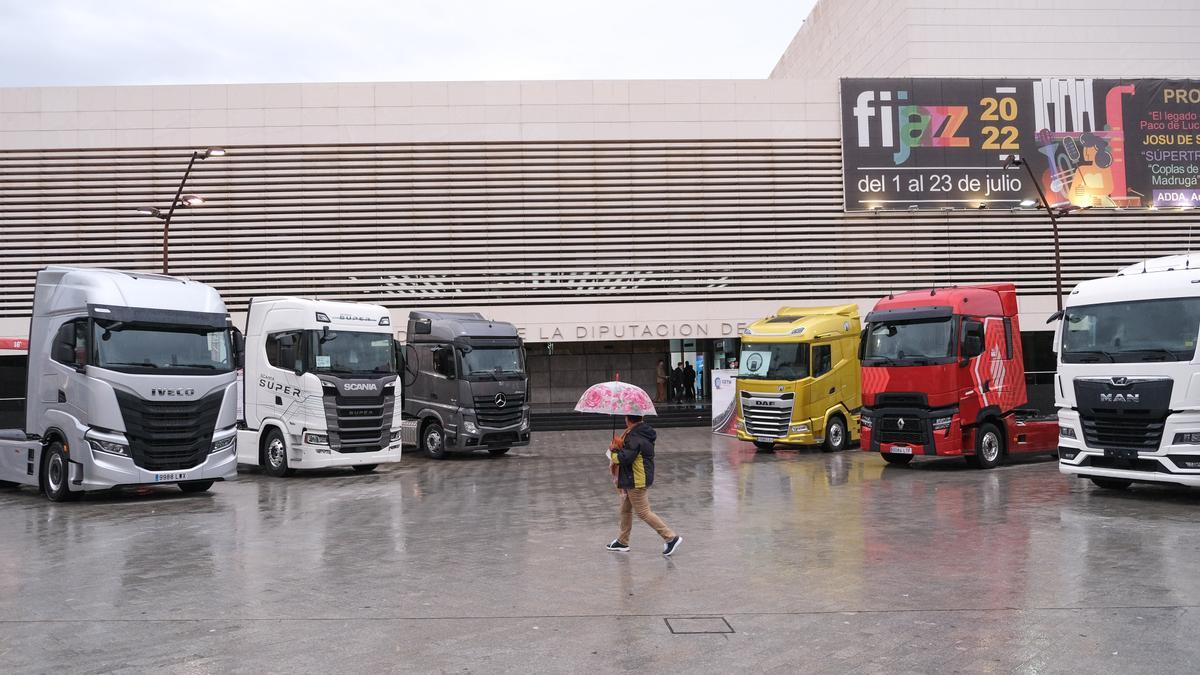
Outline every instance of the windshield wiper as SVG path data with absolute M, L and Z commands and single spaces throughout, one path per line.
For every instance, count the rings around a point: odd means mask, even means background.
M 185 368 L 208 369 L 215 370 L 219 367 L 211 364 L 173 364 L 172 368 L 173 367 Z
M 1170 357 L 1171 360 L 1175 361 L 1179 360 L 1175 353 L 1165 348 L 1157 347 L 1153 347 L 1149 348 L 1131 349 L 1118 351 L 1117 354 L 1136 353 L 1145 353 L 1164 354 Z
M 1113 354 L 1109 352 L 1101 350 L 1073 350 L 1071 351 L 1064 351 L 1064 356 L 1073 355 L 1097 355 L 1106 357 L 1111 362 L 1116 362 Z
M 156 364 L 147 362 L 143 363 L 125 362 L 107 362 L 101 365 L 101 367 L 114 366 L 128 366 L 148 368 L 160 368 L 160 366 Z
M 487 370 L 473 370 L 468 373 L 472 376 L 476 375 L 483 374 L 491 375 L 494 380 L 499 381 L 499 378 L 495 371 Z
M 870 365 L 895 365 L 896 361 L 890 357 L 882 356 L 867 356 L 863 361 L 870 361 Z

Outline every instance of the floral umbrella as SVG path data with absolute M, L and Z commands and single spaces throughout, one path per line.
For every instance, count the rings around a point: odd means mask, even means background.
M 629 415 L 641 416 L 657 414 L 651 398 L 642 388 L 618 380 L 592 385 L 581 397 L 575 408 L 578 412 L 603 414 L 616 416 Z

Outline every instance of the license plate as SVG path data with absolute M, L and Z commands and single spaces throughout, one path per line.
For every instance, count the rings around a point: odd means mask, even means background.
M 886 451 L 892 454 L 905 454 L 909 455 L 913 454 L 913 448 L 905 446 L 893 446 Z
M 186 472 L 179 472 L 175 473 L 170 473 L 154 474 L 154 482 L 172 482 L 185 480 L 187 476 Z
M 1105 449 L 1105 456 L 1125 460 L 1134 460 L 1138 459 L 1138 450 L 1134 449 Z
M 777 439 L 773 437 L 757 437 L 755 441 L 767 443 L 774 443 Z

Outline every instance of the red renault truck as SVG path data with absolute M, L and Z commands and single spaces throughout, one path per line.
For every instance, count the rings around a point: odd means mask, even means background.
M 863 408 L 861 412 L 861 449 L 880 453 L 888 463 L 907 464 L 916 456 L 961 456 L 977 468 L 994 468 L 1008 455 L 1056 452 L 1058 435 L 1057 417 L 1022 408 L 1027 401 L 1015 286 L 1011 283 L 912 291 L 883 298 L 867 316 L 861 344 Z

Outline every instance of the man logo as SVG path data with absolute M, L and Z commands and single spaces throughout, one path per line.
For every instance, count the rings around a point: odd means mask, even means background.
M 1112 377 L 1111 382 L 1112 386 L 1118 387 L 1122 387 L 1129 386 L 1130 383 L 1127 377 L 1119 376 L 1121 377 Z
M 1100 393 L 1099 398 L 1102 403 L 1140 403 L 1140 394 L 1134 393 L 1129 393 L 1125 394 L 1119 393 Z
M 507 399 L 503 393 L 498 393 L 495 397 L 494 401 L 496 406 L 499 408 L 504 408 L 507 404 Z

